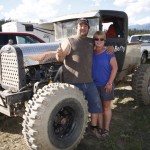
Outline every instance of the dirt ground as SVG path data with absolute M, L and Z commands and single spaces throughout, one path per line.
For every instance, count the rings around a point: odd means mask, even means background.
M 27 148 L 24 141 L 22 133 L 22 127 L 21 122 L 22 124 L 22 118 L 16 117 L 12 118 L 5 116 L 1 116 L 0 119 L 0 150 L 27 150 Z
M 5 116 L 0 116 L 0 150 L 27 150 L 27 148 L 23 138 L 22 131 L 22 118 L 18 117 L 12 117 L 12 118 Z M 124 116 L 120 114 L 125 113 L 126 113 L 129 115 L 127 112 L 127 107 L 121 107 L 125 104 L 128 103 L 129 106 L 131 102 L 133 106 L 132 100 L 133 102 L 133 98 L 131 97 L 132 93 L 132 87 L 126 84 L 122 86 L 118 86 L 115 91 L 116 91 L 116 97 L 114 101 L 113 99 L 113 106 L 112 104 L 113 112 L 113 117 L 111 126 L 114 137 L 121 133 L 118 133 L 123 131 L 120 131 L 123 129 L 119 128 L 118 127 L 121 125 L 126 124 L 126 122 L 121 122 L 123 121 L 123 117 L 125 118 L 124 120 L 126 121 L 128 116 Z M 125 149 L 124 144 L 127 144 L 128 142 L 129 141 L 122 142 L 120 138 L 119 138 L 115 140 L 118 141 L 119 141 L 118 144 L 120 146 L 116 147 L 115 144 L 116 146 L 116 142 L 113 141 L 116 139 L 111 140 L 111 148 L 108 148 L 108 149 L 115 150 L 134 150 L 132 147 L 128 149 L 128 148 Z M 91 143 L 88 141 L 84 139 L 83 139 L 77 148 L 77 150 L 87 150 L 93 148 L 93 150 L 98 150 L 101 148 L 96 148 L 100 146 L 98 144 L 97 147 L 94 147 L 95 143 L 94 145 L 88 145 Z M 143 149 L 141 145 L 141 149 L 137 148 L 137 149 L 135 147 L 135 150 L 147 150 L 149 149 L 144 148 Z M 117 127 L 120 130 L 114 130 L 115 126 L 119 126 Z M 125 137 L 122 138 L 127 138 L 125 133 L 122 133 Z M 107 150 L 107 148 L 109 146 L 106 147 L 105 145 L 104 149 Z M 128 129 L 127 125 L 124 126 Z M 133 144 L 136 145 L 136 144 L 137 143 Z M 131 121 L 130 124 L 131 126 Z M 150 134 L 149 132 L 148 135 Z

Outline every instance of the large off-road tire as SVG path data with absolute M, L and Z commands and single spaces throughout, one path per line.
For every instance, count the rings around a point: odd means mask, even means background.
M 83 137 L 85 130 L 87 125 L 88 115 L 87 103 L 83 94 L 79 89 L 72 85 L 59 83 L 54 83 L 46 86 L 39 90 L 28 103 L 26 108 L 26 112 L 24 116 L 23 127 L 23 133 L 24 137 L 29 149 L 34 150 L 71 150 L 75 148 L 79 143 Z
M 146 105 L 150 104 L 150 64 L 143 64 L 137 68 L 135 72 L 132 80 L 133 80 L 132 86 L 133 90 L 133 96 L 136 101 L 140 104 L 142 104 Z

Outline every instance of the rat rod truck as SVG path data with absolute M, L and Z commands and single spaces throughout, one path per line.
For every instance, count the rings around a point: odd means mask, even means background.
M 128 30 L 128 18 L 125 12 L 108 10 L 100 10 L 79 14 L 75 14 L 57 18 L 53 21 L 55 33 L 55 38 L 57 42 L 53 43 L 17 45 L 6 45 L 1 48 L 0 57 L 0 112 L 9 116 L 13 116 L 23 114 L 23 135 L 29 149 L 32 150 L 70 150 L 75 149 L 83 137 L 87 125 L 88 117 L 87 104 L 84 96 L 82 92 L 72 85 L 62 82 L 62 71 L 59 69 L 62 64 L 56 61 L 55 56 L 56 50 L 59 46 L 59 43 L 62 39 L 76 34 L 77 19 L 83 17 L 88 18 L 90 25 L 90 30 L 88 36 L 92 37 L 95 31 L 100 30 L 105 30 L 107 34 L 106 46 L 112 44 L 115 48 L 115 53 L 119 69 L 118 70 L 116 81 L 121 81 L 129 74 L 134 72 L 133 83 L 133 91 L 135 100 L 136 100 L 144 104 L 150 104 L 150 64 L 140 65 L 141 52 L 140 52 L 141 44 L 127 44 Z M 109 26 L 114 26 L 110 30 Z

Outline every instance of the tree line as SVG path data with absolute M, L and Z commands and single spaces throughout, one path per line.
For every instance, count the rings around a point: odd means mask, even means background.
M 128 29 L 128 35 L 130 36 L 136 34 L 150 34 L 150 30 L 144 30 L 132 29 Z M 0 31 L 2 31 L 2 24 L 13 21 L 15 20 L 8 19 L 8 20 L 3 19 L 1 20 L 0 21 Z
M 142 29 L 144 30 L 132 29 L 128 29 L 128 35 L 130 36 L 136 34 L 150 34 L 150 30 L 146 30 Z
M 9 19 L 7 20 L 3 19 L 1 20 L 0 21 L 0 31 L 2 31 L 2 24 L 13 21 L 14 20 Z

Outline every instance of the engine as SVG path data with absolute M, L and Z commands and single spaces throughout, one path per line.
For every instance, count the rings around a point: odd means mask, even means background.
M 61 63 L 57 62 L 55 58 L 56 49 L 58 48 L 59 44 L 57 43 L 41 43 L 37 44 L 30 44 L 10 45 L 5 45 L 5 46 L 1 48 L 0 59 L 1 64 L 0 71 L 0 83 L 2 87 L 2 88 L 16 92 L 28 85 L 32 85 L 36 82 L 47 81 L 53 81 L 56 74 L 58 70 L 61 65 Z

